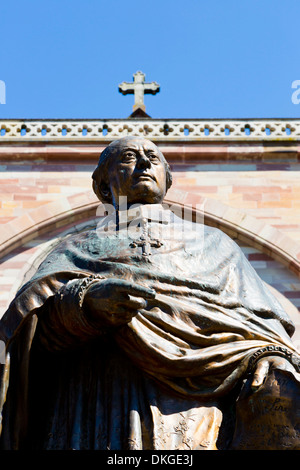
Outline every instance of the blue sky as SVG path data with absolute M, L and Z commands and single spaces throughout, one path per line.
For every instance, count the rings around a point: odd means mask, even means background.
M 6 104 L 0 104 L 0 118 L 126 118 L 132 111 L 133 95 L 122 96 L 118 91 L 118 83 L 132 80 L 133 73 L 141 69 L 146 75 L 146 81 L 158 81 L 162 90 L 155 96 L 145 96 L 146 110 L 153 118 L 300 118 L 300 106 L 292 103 L 292 81 L 300 80 L 299 39 L 300 0 L 187 0 L 183 1 L 173 0 L 81 0 L 15 0 L 2 2 L 0 13 L 0 80 L 4 81 L 6 89 Z

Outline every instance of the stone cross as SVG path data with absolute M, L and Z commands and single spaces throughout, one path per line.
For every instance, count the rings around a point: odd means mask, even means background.
M 151 94 L 155 95 L 160 89 L 159 83 L 153 82 L 149 83 L 145 83 L 145 75 L 142 71 L 137 71 L 133 76 L 133 83 L 123 82 L 119 86 L 119 90 L 123 95 L 130 94 L 134 94 L 134 99 L 133 112 L 139 108 L 145 111 L 144 98 L 144 94 Z

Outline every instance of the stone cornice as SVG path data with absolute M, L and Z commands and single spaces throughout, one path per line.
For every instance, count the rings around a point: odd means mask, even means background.
M 37 120 L 29 119 L 1 119 L 0 124 L 0 145 L 10 142 L 23 144 L 32 142 L 57 143 L 69 143 L 73 142 L 88 143 L 107 143 L 118 138 L 128 135 L 144 136 L 156 142 L 177 143 L 182 142 L 186 143 L 211 142 L 271 142 L 290 142 L 294 143 L 300 141 L 300 119 L 171 119 L 131 119 L 104 119 L 100 120 L 84 119 L 77 120 L 69 119 L 56 119 L 52 120 L 46 119 Z

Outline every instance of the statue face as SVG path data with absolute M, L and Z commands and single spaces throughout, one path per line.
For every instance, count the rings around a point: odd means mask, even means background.
M 159 150 L 153 143 L 145 139 L 129 137 L 116 142 L 113 148 L 113 158 L 110 159 L 109 170 L 109 185 L 113 200 L 114 205 L 118 206 L 118 198 L 126 195 L 128 204 L 139 203 L 161 203 L 166 193 L 166 169 Z

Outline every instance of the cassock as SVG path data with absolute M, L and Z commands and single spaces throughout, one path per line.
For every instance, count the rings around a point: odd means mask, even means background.
M 134 211 L 116 213 L 116 220 L 110 215 L 100 221 L 95 229 L 67 237 L 47 256 L 31 280 L 21 288 L 2 319 L 1 334 L 7 345 L 6 363 L 3 368 L 1 396 L 2 406 L 2 424 L 1 445 L 2 449 L 171 449 L 229 449 L 235 427 L 234 407 L 238 395 L 257 358 L 272 354 L 287 355 L 297 363 L 298 354 L 291 340 L 294 327 L 282 307 L 258 276 L 234 241 L 218 229 L 182 219 L 160 205 L 145 205 Z M 90 284 L 111 278 L 127 280 L 154 289 L 157 295 L 127 323 L 119 327 L 107 326 L 91 321 L 85 311 L 84 295 Z

